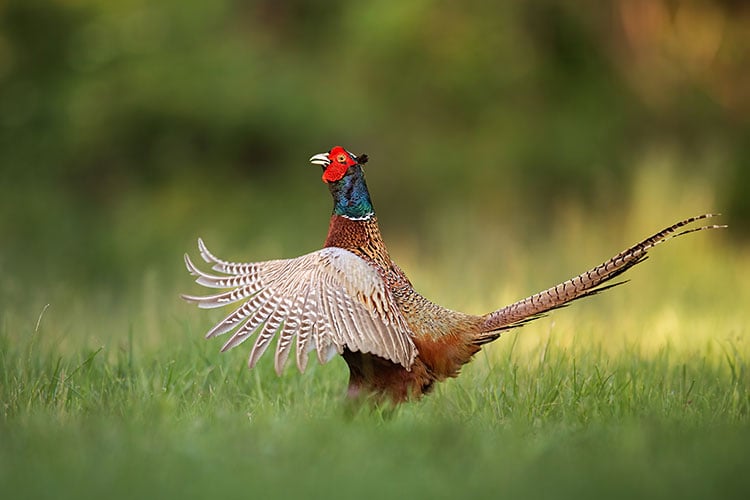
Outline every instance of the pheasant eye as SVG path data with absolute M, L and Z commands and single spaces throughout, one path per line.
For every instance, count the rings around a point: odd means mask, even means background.
M 346 158 L 345 155 L 342 154 L 337 157 L 337 161 L 341 163 L 345 163 L 346 162 Z

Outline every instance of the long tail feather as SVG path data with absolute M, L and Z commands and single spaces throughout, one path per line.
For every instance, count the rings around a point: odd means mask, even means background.
M 670 239 L 693 232 L 709 229 L 725 228 L 725 225 L 707 225 L 680 230 L 685 226 L 697 221 L 713 217 L 720 214 L 704 214 L 683 220 L 664 229 L 644 240 L 621 252 L 605 262 L 575 277 L 555 286 L 488 314 L 484 318 L 483 333 L 476 338 L 476 344 L 483 344 L 494 340 L 499 337 L 502 331 L 518 327 L 542 316 L 549 311 L 566 306 L 572 301 L 595 294 L 621 284 L 625 282 L 610 283 L 610 281 L 647 258 L 647 252 L 654 247 Z

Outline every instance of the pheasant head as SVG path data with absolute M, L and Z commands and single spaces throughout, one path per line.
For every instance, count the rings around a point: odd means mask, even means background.
M 358 157 L 351 153 L 341 146 L 335 146 L 327 153 L 316 154 L 309 159 L 311 163 L 322 166 L 323 170 L 322 180 L 328 185 L 334 200 L 334 214 L 356 220 L 369 219 L 374 212 L 366 184 L 362 167 L 367 161 L 367 155 L 363 154 Z
M 362 155 L 365 159 L 365 161 L 361 161 L 354 155 L 341 146 L 335 146 L 327 153 L 316 154 L 309 159 L 311 163 L 319 165 L 323 167 L 323 174 L 322 178 L 324 182 L 329 183 L 336 182 L 342 179 L 348 172 L 350 168 L 360 164 L 366 163 L 366 155 Z

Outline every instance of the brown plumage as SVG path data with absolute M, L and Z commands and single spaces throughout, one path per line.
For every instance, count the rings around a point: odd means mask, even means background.
M 295 258 L 252 263 L 232 263 L 217 259 L 199 239 L 200 255 L 220 276 L 202 272 L 185 256 L 187 268 L 200 285 L 229 291 L 204 297 L 183 295 L 184 299 L 207 309 L 237 302 L 243 303 L 207 333 L 207 338 L 234 331 L 222 349 L 227 350 L 256 335 L 249 359 L 251 369 L 276 337 L 275 369 L 281 373 L 294 347 L 298 369 L 304 372 L 310 350 L 316 350 L 320 363 L 326 362 L 336 354 L 342 355 L 350 369 L 349 396 L 374 395 L 377 400 L 386 398 L 394 402 L 401 402 L 429 392 L 435 382 L 458 375 L 461 367 L 487 343 L 497 339 L 503 331 L 518 327 L 570 302 L 616 286 L 611 280 L 645 259 L 650 249 L 671 238 L 692 232 L 726 226 L 708 225 L 685 229 L 686 225 L 714 216 L 709 214 L 692 217 L 668 227 L 588 271 L 553 287 L 495 311 L 481 316 L 452 311 L 433 303 L 416 292 L 403 272 L 391 259 L 382 237 L 366 186 L 362 166 L 366 157 L 356 157 L 339 146 L 327 153 L 313 156 L 310 161 L 324 168 L 323 180 L 328 184 L 334 199 L 334 210 L 323 249 Z

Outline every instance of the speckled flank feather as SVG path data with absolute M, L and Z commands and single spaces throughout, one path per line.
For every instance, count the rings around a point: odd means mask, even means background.
M 430 391 L 435 382 L 458 375 L 460 370 L 485 344 L 498 338 L 503 331 L 518 327 L 574 300 L 589 296 L 617 285 L 611 281 L 646 258 L 648 250 L 668 239 L 695 231 L 724 227 L 713 224 L 684 230 L 688 224 L 713 217 L 709 214 L 686 219 L 625 250 L 597 267 L 556 286 L 483 316 L 467 314 L 447 309 L 432 302 L 416 292 L 406 275 L 391 259 L 381 235 L 363 172 L 364 156 L 356 157 L 342 147 L 335 147 L 328 152 L 315 155 L 309 160 L 324 169 L 323 177 L 333 197 L 334 207 L 323 249 L 296 258 L 243 264 L 227 262 L 214 257 L 199 239 L 199 248 L 202 258 L 222 275 L 216 276 L 202 272 L 185 256 L 186 266 L 199 285 L 227 290 L 215 295 L 182 297 L 203 307 L 219 307 L 240 301 L 242 305 L 208 331 L 207 338 L 233 331 L 222 350 L 231 349 L 256 333 L 248 364 L 253 367 L 276 336 L 275 369 L 280 373 L 295 346 L 298 369 L 305 370 L 309 351 L 315 349 L 321 363 L 338 353 L 342 355 L 350 370 L 348 394 L 353 397 L 368 395 L 399 402 L 418 397 Z

